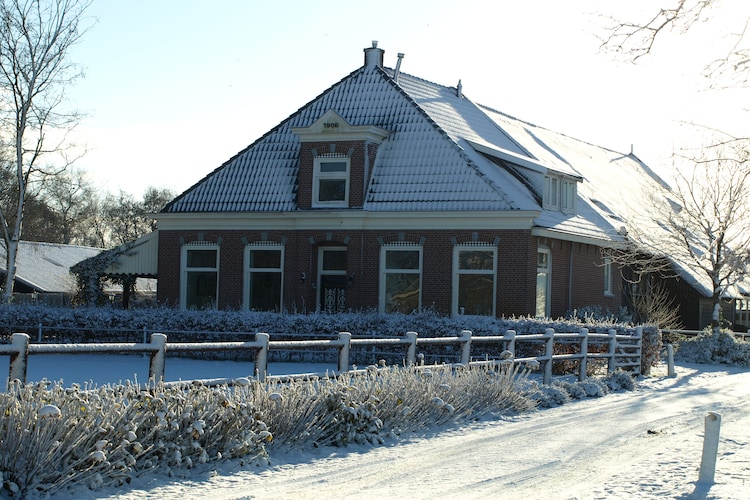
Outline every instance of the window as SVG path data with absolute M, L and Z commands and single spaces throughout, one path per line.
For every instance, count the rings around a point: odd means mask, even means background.
M 566 213 L 575 213 L 576 205 L 576 181 L 570 180 L 563 180 L 561 187 L 561 210 Z
M 609 257 L 604 257 L 604 296 L 613 296 L 612 281 L 612 259 Z
M 196 244 L 184 245 L 181 258 L 182 266 L 181 293 L 181 303 L 185 309 L 195 310 L 208 309 L 215 309 L 217 305 L 218 287 L 219 249 L 215 244 Z
M 545 176 L 544 183 L 543 204 L 544 208 L 551 209 L 559 209 L 559 180 L 557 177 Z
M 337 207 L 348 206 L 349 184 L 349 158 L 343 155 L 332 154 L 315 157 L 315 161 L 313 187 L 313 206 L 318 207 Z
M 565 178 L 549 175 L 544 178 L 543 207 L 550 210 L 560 210 L 565 213 L 575 213 L 577 193 L 577 181 L 571 178 Z
M 390 245 L 382 247 L 380 267 L 381 271 L 380 288 L 380 310 L 387 313 L 394 312 L 408 313 L 420 310 L 421 298 L 422 246 L 414 244 L 403 244 L 401 245 Z
M 550 258 L 550 250 L 546 248 L 539 248 L 537 255 L 537 272 L 536 295 L 536 309 L 535 311 L 536 317 L 545 318 L 550 316 L 550 277 L 551 271 Z
M 497 248 L 486 244 L 467 244 L 454 247 L 453 266 L 454 271 L 453 302 L 453 315 L 471 315 L 494 316 L 495 312 L 496 264 Z
M 284 246 L 260 243 L 246 246 L 245 251 L 245 271 L 243 304 L 246 310 L 263 311 L 281 311 L 282 305 Z

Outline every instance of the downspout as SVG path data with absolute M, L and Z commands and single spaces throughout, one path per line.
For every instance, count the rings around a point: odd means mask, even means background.
M 572 304 L 573 282 L 573 249 L 574 243 L 570 242 L 569 270 L 568 289 L 568 305 L 567 310 L 572 313 Z

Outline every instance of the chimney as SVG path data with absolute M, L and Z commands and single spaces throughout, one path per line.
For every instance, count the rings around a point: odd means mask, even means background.
M 403 53 L 398 53 L 398 58 L 396 66 L 394 72 L 394 79 L 397 83 L 399 77 L 401 64 L 403 59 L 404 55 Z
M 373 39 L 371 48 L 364 48 L 365 56 L 365 67 L 383 67 L 383 58 L 384 50 L 377 48 L 378 41 Z

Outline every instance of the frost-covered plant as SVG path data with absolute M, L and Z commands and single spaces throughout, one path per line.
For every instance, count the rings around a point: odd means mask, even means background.
M 619 369 L 604 377 L 602 380 L 610 391 L 616 392 L 622 390 L 631 391 L 635 389 L 635 381 L 632 375 L 628 372 Z
M 247 398 L 242 397 L 241 392 L 225 386 L 214 388 L 155 384 L 145 391 L 136 386 L 108 386 L 87 390 L 75 386 L 65 390 L 60 383 L 42 383 L 23 386 L 14 384 L 9 392 L 0 394 L 0 469 L 6 489 L 15 496 L 46 495 L 75 484 L 97 489 L 104 486 L 120 486 L 147 470 L 160 469 L 170 472 L 226 457 L 266 461 L 265 445 L 273 438 Z
M 691 363 L 712 364 L 716 363 L 746 367 L 750 366 L 750 343 L 736 338 L 730 330 L 722 330 L 718 333 L 713 332 L 710 328 L 694 338 L 681 340 L 678 345 L 675 356 L 679 360 Z

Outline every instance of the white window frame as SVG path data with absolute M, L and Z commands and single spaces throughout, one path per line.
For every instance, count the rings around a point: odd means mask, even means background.
M 608 297 L 614 297 L 613 288 L 612 262 L 612 257 L 604 257 L 604 295 Z
M 283 303 L 284 276 L 285 248 L 282 244 L 267 242 L 257 242 L 245 246 L 244 253 L 244 261 L 243 300 L 243 310 L 253 310 L 251 302 L 251 286 L 254 273 L 278 273 L 280 285 L 279 296 L 279 302 L 274 310 L 276 312 L 281 312 Z M 280 260 L 279 267 L 251 267 L 251 252 L 259 250 L 266 251 L 276 251 L 280 252 Z
M 495 316 L 496 312 L 497 282 L 497 247 L 487 243 L 474 242 L 455 245 L 453 251 L 453 276 L 452 299 L 452 312 L 453 316 L 459 316 L 466 315 L 465 311 L 460 303 L 460 277 L 463 275 L 484 275 L 489 276 L 492 281 L 491 306 L 491 311 L 487 316 Z M 472 252 L 470 251 L 487 252 L 491 252 L 493 261 L 491 269 L 460 269 L 461 262 L 460 257 L 462 252 Z M 476 314 L 473 316 L 486 316 Z
M 422 245 L 414 243 L 398 243 L 396 244 L 387 244 L 381 246 L 380 259 L 379 302 L 379 309 L 381 313 L 390 312 L 394 311 L 387 311 L 386 288 L 387 276 L 390 274 L 414 274 L 418 275 L 419 282 L 417 311 L 421 311 L 423 280 L 422 272 L 423 268 L 423 249 Z M 387 253 L 396 251 L 418 251 L 418 269 L 387 268 Z M 404 312 L 412 312 L 410 311 L 401 311 Z
M 558 176 L 546 175 L 544 179 L 543 208 L 553 210 L 559 210 L 560 206 L 560 186 L 561 180 Z
M 570 179 L 563 179 L 561 184 L 560 207 L 562 212 L 572 214 L 576 212 L 577 188 L 577 181 Z
M 181 308 L 184 310 L 188 309 L 187 305 L 188 291 L 188 278 L 190 273 L 216 273 L 216 285 L 214 293 L 214 297 L 210 309 L 216 309 L 218 304 L 220 287 L 220 248 L 218 244 L 211 242 L 194 242 L 183 245 L 181 249 L 180 300 Z M 191 251 L 207 251 L 216 251 L 215 267 L 188 267 L 188 253 Z
M 351 166 L 349 156 L 342 154 L 338 154 L 332 153 L 315 157 L 314 164 L 312 198 L 312 206 L 316 208 L 329 208 L 348 207 L 349 200 L 350 172 Z M 345 181 L 344 200 L 320 200 L 320 183 L 327 180 Z M 326 163 L 341 163 L 345 165 L 344 171 L 323 172 L 321 166 Z
M 549 248 L 545 247 L 539 247 L 537 250 L 537 279 L 535 289 L 535 308 L 534 312 L 536 317 L 540 317 L 549 318 L 551 311 L 551 283 L 552 273 L 551 252 Z M 544 294 L 544 298 L 545 302 L 544 306 L 545 310 L 543 316 L 539 314 L 539 286 L 538 281 L 540 273 L 546 274 L 546 280 Z M 539 267 L 539 254 L 546 254 L 546 267 Z

